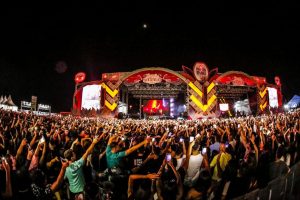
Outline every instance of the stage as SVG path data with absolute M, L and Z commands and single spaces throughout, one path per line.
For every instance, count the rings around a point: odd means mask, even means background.
M 173 118 L 185 116 L 187 118 L 192 119 L 218 117 L 224 115 L 233 116 L 238 113 L 253 114 L 253 115 L 266 113 L 273 109 L 282 109 L 282 103 L 281 85 L 279 77 L 274 78 L 274 83 L 268 83 L 265 77 L 251 76 L 246 73 L 239 71 L 229 71 L 221 74 L 217 68 L 209 70 L 205 63 L 197 62 L 192 69 L 182 65 L 182 71 L 175 71 L 165 68 L 159 67 L 143 68 L 130 72 L 103 73 L 100 81 L 84 82 L 85 76 L 82 80 L 83 73 L 79 74 L 79 79 L 75 77 L 76 84 L 73 99 L 73 106 L 72 113 L 79 115 L 86 113 L 93 112 L 93 115 L 108 117 L 117 117 L 121 115 L 134 118 L 146 119 L 151 118 Z

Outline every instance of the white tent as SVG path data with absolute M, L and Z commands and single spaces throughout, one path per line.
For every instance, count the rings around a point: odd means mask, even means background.
M 13 101 L 11 97 L 11 95 L 9 95 L 9 98 L 8 96 L 6 104 L 10 106 L 16 106 Z
M 5 95 L 2 102 L 2 104 L 6 104 L 7 100 L 7 97 Z
M 300 96 L 296 95 L 294 95 L 292 99 L 287 103 L 288 107 L 293 109 L 298 107 L 299 105 L 300 107 Z
M 3 99 L 3 94 L 0 99 L 0 108 L 5 109 L 3 110 L 8 110 L 17 111 L 18 109 L 18 108 L 14 103 L 11 97 L 11 95 L 8 96 L 8 99 L 5 95 Z

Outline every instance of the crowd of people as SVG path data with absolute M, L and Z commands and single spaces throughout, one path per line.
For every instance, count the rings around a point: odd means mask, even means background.
M 148 120 L 85 118 L 79 118 L 71 116 L 55 116 L 47 117 L 37 116 L 32 114 L 0 110 L 0 199 L 148 199 L 169 200 L 182 199 L 232 199 L 255 189 L 265 187 L 269 181 L 288 172 L 290 167 L 296 164 L 300 159 L 300 112 L 285 113 L 234 118 L 201 120 Z

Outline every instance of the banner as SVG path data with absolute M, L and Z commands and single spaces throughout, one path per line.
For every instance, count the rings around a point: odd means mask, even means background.
M 268 88 L 269 100 L 269 104 L 271 108 L 277 108 L 278 106 L 278 102 L 277 89 L 269 87 Z

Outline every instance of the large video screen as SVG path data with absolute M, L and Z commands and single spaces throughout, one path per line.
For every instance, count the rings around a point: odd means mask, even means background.
M 82 96 L 82 103 L 81 108 L 84 109 L 90 109 L 95 108 L 93 109 L 99 110 L 100 109 L 101 91 L 101 85 L 88 85 L 83 87 Z
M 220 111 L 228 111 L 229 110 L 229 106 L 228 103 L 221 103 L 220 105 L 219 103 Z
M 272 88 L 268 87 L 269 100 L 269 104 L 271 108 L 279 107 L 278 106 L 278 101 L 277 90 L 276 88 Z
M 169 115 L 170 111 L 170 104 L 169 100 L 163 99 L 159 100 L 145 100 L 143 103 L 143 112 L 149 115 Z

